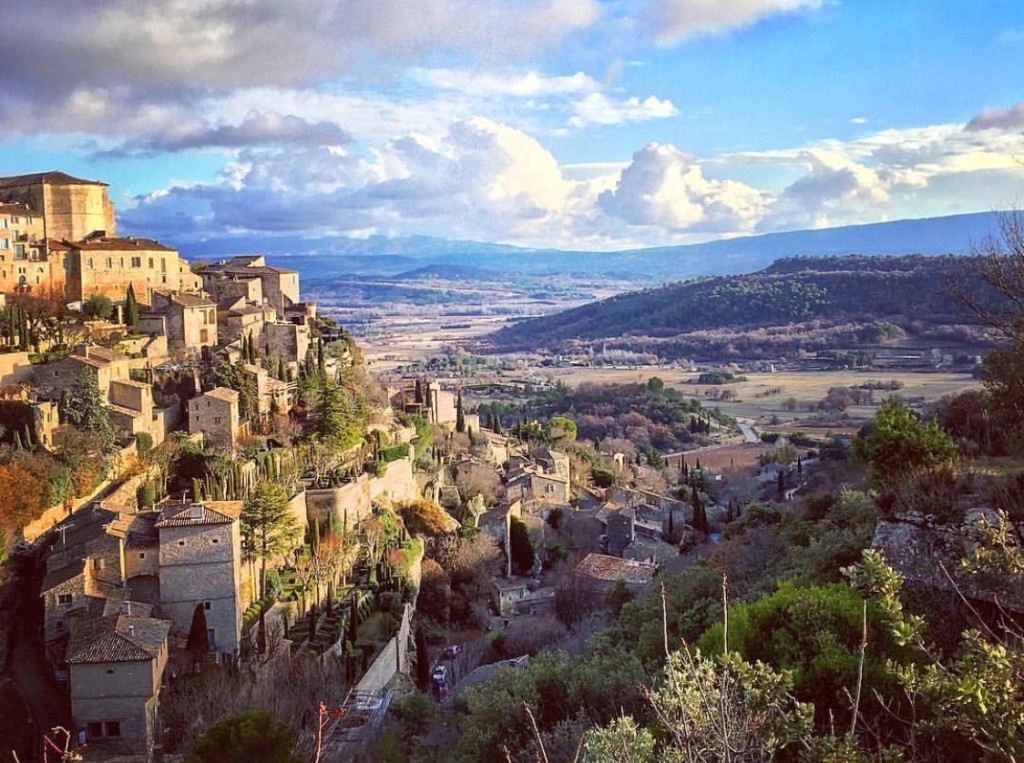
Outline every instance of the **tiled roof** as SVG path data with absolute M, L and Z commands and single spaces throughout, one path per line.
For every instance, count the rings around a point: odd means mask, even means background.
M 225 387 L 218 387 L 211 391 L 204 393 L 202 397 L 212 397 L 227 402 L 237 402 L 239 399 L 239 392 L 235 390 Z
M 187 502 L 183 503 L 179 502 L 164 504 L 161 518 L 156 524 L 156 528 L 193 526 L 202 525 L 227 524 L 233 522 L 240 516 L 243 505 L 243 501 L 204 501 L 200 504 L 203 508 L 201 516 L 193 518 L 191 508 L 192 504 Z
M 576 573 L 601 581 L 610 582 L 621 580 L 629 584 L 645 584 L 651 580 L 655 571 L 653 566 L 639 563 L 634 561 L 601 554 L 589 553 L 576 567 Z
M 216 307 L 216 303 L 211 300 L 191 294 L 160 290 L 154 290 L 154 295 L 159 295 L 173 303 L 187 307 Z M 154 311 L 159 313 L 159 310 Z
M 51 590 L 64 583 L 80 575 L 83 575 L 85 570 L 85 559 L 79 558 L 68 563 L 47 573 L 41 585 L 41 591 L 44 593 Z
M 74 664 L 148 661 L 157 656 L 171 628 L 171 622 L 147 617 L 128 616 L 121 614 L 101 617 L 82 624 L 72 635 L 68 646 L 67 663 Z
M 81 251 L 158 251 L 177 252 L 174 248 L 166 246 L 152 239 L 129 237 L 99 237 L 91 239 L 73 242 L 66 242 L 68 248 Z
M 26 205 L 18 203 L 4 202 L 0 202 L 0 214 L 20 216 L 33 216 L 35 213 Z
M 94 185 L 107 186 L 108 184 L 98 181 L 79 179 L 59 171 L 50 171 L 16 176 L 0 177 L 0 187 L 4 187 L 37 183 L 58 184 L 67 185 L 71 184 L 80 185 Z

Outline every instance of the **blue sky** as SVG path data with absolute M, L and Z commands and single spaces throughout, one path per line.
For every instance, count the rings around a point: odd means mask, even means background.
M 422 235 L 574 249 L 606 249 L 694 242 L 718 237 L 988 210 L 1024 202 L 1024 4 L 1013 0 L 519 0 L 305 0 L 300 4 L 255 0 L 102 0 L 71 4 L 57 0 L 11 0 L 1 29 L 0 174 L 56 169 L 109 182 L 121 231 L 157 237 L 183 249 L 200 240 L 236 239 L 242 249 L 268 237 L 293 239 L 296 252 L 341 237 Z

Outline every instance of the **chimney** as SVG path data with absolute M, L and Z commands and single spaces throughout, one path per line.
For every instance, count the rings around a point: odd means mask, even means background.
M 130 636 L 134 636 L 135 634 L 135 628 L 133 624 L 129 624 L 128 627 L 128 635 Z

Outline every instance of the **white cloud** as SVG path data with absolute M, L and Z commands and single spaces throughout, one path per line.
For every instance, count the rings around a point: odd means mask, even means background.
M 588 95 L 573 105 L 574 114 L 569 121 L 570 126 L 579 128 L 589 124 L 612 125 L 630 122 L 635 123 L 655 119 L 672 117 L 678 115 L 679 111 L 669 99 L 661 100 L 652 95 L 642 100 L 634 97 L 623 100 L 613 100 L 601 93 L 595 92 Z
M 600 86 L 594 79 L 582 72 L 567 76 L 544 76 L 534 71 L 513 75 L 471 70 L 413 68 L 409 75 L 411 79 L 429 87 L 444 90 L 451 90 L 477 96 L 513 96 L 524 97 L 595 92 Z
M 660 44 L 669 45 L 686 38 L 708 34 L 718 34 L 750 25 L 765 17 L 781 14 L 816 10 L 821 7 L 823 0 L 652 0 L 647 10 L 647 18 L 652 27 L 655 38 Z
M 735 181 L 711 181 L 704 177 L 700 165 L 690 156 L 669 145 L 650 144 L 635 154 L 631 163 L 622 173 L 614 191 L 605 191 L 597 200 L 599 207 L 609 214 L 633 225 L 656 226 L 671 231 L 737 231 L 749 229 L 763 212 L 765 200 L 756 189 Z

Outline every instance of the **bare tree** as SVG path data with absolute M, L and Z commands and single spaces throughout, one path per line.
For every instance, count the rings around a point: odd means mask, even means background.
M 969 266 L 973 279 L 958 279 L 949 283 L 948 287 L 953 296 L 975 314 L 982 323 L 996 330 L 1008 339 L 1015 340 L 1024 330 L 1024 210 L 1014 209 L 997 214 L 1000 235 L 987 237 L 979 244 L 972 246 L 972 253 L 976 258 Z

